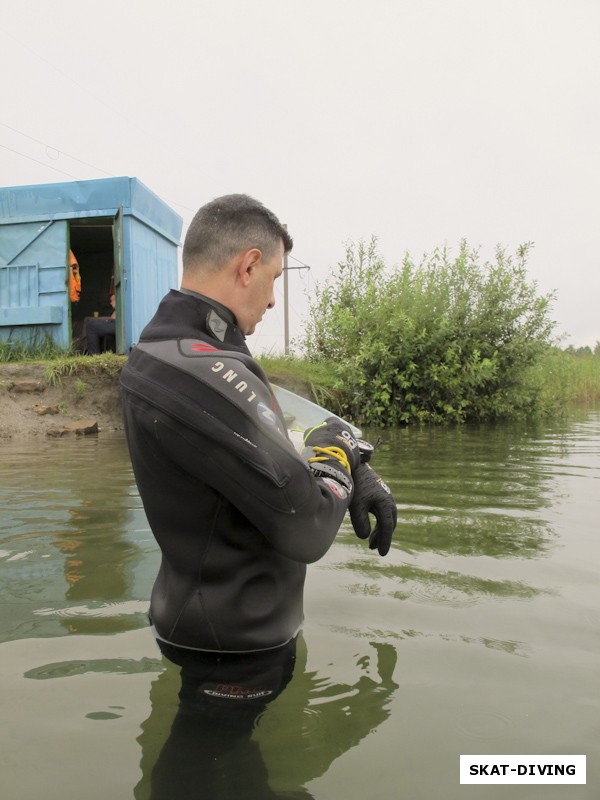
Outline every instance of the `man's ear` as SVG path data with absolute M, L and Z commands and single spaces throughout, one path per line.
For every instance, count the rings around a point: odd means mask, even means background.
M 238 276 L 243 286 L 247 286 L 250 282 L 254 274 L 257 265 L 262 259 L 262 251 L 257 248 L 252 248 L 241 253 L 238 265 Z

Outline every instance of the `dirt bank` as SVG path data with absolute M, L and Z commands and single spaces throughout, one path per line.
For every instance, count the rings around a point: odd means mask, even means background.
M 0 363 L 0 440 L 37 436 L 59 436 L 123 430 L 119 376 L 125 358 L 116 356 L 117 361 L 102 362 L 99 357 L 77 362 L 74 374 L 65 374 L 54 380 L 49 380 L 47 372 L 57 366 L 51 362 Z M 270 370 L 268 374 L 271 381 L 309 399 L 313 399 L 309 382 L 296 374 Z
M 118 374 L 86 369 L 71 375 L 64 376 L 54 383 L 49 382 L 45 376 L 47 364 L 39 363 L 11 364 L 0 364 L 0 439 L 45 436 L 79 435 L 101 431 L 123 430 Z

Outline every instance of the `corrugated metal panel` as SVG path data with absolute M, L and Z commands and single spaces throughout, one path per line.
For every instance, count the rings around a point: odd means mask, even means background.
M 65 262 L 67 249 L 67 223 L 59 221 L 42 225 L 22 223 L 0 226 L 0 235 L 2 259 L 0 263 L 0 339 L 18 338 L 23 341 L 42 337 L 47 333 L 61 347 L 68 347 L 70 334 L 68 312 L 67 271 Z
M 128 219 L 128 236 L 132 244 L 133 257 L 127 271 L 127 294 L 132 298 L 131 313 L 125 317 L 130 323 L 126 337 L 132 343 L 138 341 L 142 330 L 154 314 L 161 299 L 169 290 L 177 286 L 177 252 L 169 242 L 163 238 L 152 235 L 151 231 L 136 218 Z
M 183 221 L 168 205 L 136 178 L 118 177 L 95 180 L 0 188 L 0 220 L 15 222 L 55 219 L 71 219 L 94 216 L 114 216 L 120 207 L 125 215 L 133 215 L 174 243 L 178 245 Z
M 44 224 L 35 223 L 12 224 L 0 230 L 0 266 L 9 264 L 17 259 L 46 230 L 51 223 L 46 221 Z
M 0 188 L 0 218 L 13 221 L 21 221 L 35 219 L 52 219 L 56 218 L 69 219 L 88 215 L 92 212 L 99 216 L 114 215 L 118 206 L 130 206 L 130 179 L 126 177 L 94 180 Z
M 55 306 L 50 306 L 46 308 L 36 307 L 4 308 L 0 307 L 0 326 L 11 327 L 25 326 L 58 325 L 63 321 L 64 317 L 62 308 Z

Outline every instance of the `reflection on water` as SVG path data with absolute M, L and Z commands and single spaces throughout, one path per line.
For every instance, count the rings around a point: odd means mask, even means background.
M 211 764 L 216 794 L 220 798 L 250 797 L 247 785 L 262 786 L 262 797 L 299 797 L 329 800 L 358 796 L 463 799 L 456 778 L 460 752 L 567 752 L 588 754 L 588 787 L 579 787 L 578 798 L 595 798 L 600 776 L 599 615 L 600 415 L 588 414 L 559 424 L 386 431 L 374 465 L 392 487 L 400 509 L 397 539 L 385 560 L 367 550 L 346 521 L 335 545 L 322 561 L 310 568 L 306 596 L 306 622 L 292 681 L 261 715 L 257 724 Z M 0 643 L 3 667 L 3 719 L 9 720 L 1 735 L 4 796 L 21 800 L 81 798 L 152 798 L 152 775 L 169 776 L 174 754 L 183 757 L 178 732 L 190 733 L 178 715 L 179 670 L 162 659 L 147 628 L 146 609 L 159 558 L 140 503 L 122 436 L 103 435 L 81 439 L 0 443 Z M 494 787 L 494 800 L 526 800 L 524 787 Z M 561 787 L 544 787 L 544 800 L 562 800 Z M 188 765 L 198 782 L 208 767 L 197 761 Z M 111 770 L 99 768 L 98 753 L 103 753 Z
M 48 442 L 2 443 L 4 460 L 0 490 L 2 558 L 10 568 L 3 571 L 2 601 L 6 611 L 1 633 L 2 639 L 55 635 L 65 631 L 72 633 L 112 633 L 145 625 L 148 592 L 152 582 L 147 565 L 139 569 L 148 556 L 156 562 L 154 543 L 134 484 L 123 438 L 119 436 L 100 440 L 94 437 Z
M 494 557 L 537 556 L 552 544 L 552 528 L 540 512 L 551 506 L 556 475 L 554 469 L 555 462 L 566 454 L 566 436 L 559 431 L 540 436 L 531 431 L 489 427 L 462 427 L 449 430 L 427 429 L 420 431 L 400 430 L 389 433 L 380 459 L 395 477 L 394 486 L 399 493 L 402 516 L 402 536 L 406 550 L 466 555 L 486 555 Z
M 350 591 L 363 593 L 378 594 L 381 590 L 381 579 L 385 578 L 391 580 L 394 586 L 401 588 L 393 592 L 392 596 L 400 600 L 411 598 L 416 601 L 443 602 L 450 605 L 461 606 L 476 603 L 484 596 L 491 596 L 497 599 L 505 597 L 524 599 L 530 599 L 538 594 L 551 591 L 547 589 L 538 589 L 522 582 L 507 580 L 494 580 L 466 574 L 454 570 L 442 571 L 425 570 L 416 566 L 406 564 L 397 566 L 378 565 L 374 567 L 361 563 L 347 562 L 342 568 L 362 573 L 373 582 L 366 584 L 361 584 L 351 587 Z
M 359 746 L 360 742 L 374 734 L 390 715 L 391 701 L 398 686 L 394 679 L 397 662 L 396 646 L 388 642 L 370 642 L 348 665 L 348 677 L 340 680 L 327 671 L 308 670 L 306 662 L 308 654 L 306 649 L 299 648 L 299 660 L 295 677 L 287 692 L 270 708 L 259 723 L 257 734 L 263 756 L 268 766 L 271 784 L 279 791 L 290 791 L 304 786 L 325 774 L 335 760 Z
M 150 716 L 144 725 L 141 738 L 143 778 L 135 789 L 136 800 L 169 800 L 173 797 L 186 800 L 198 797 L 199 789 L 207 800 L 229 797 L 246 797 L 250 800 L 264 800 L 277 797 L 271 790 L 268 773 L 258 745 L 252 736 L 256 721 L 270 702 L 284 690 L 292 677 L 296 656 L 296 640 L 281 648 L 258 654 L 225 654 L 218 659 L 197 655 L 186 663 L 181 673 L 181 685 L 177 687 L 180 702 L 175 715 L 165 726 L 163 702 L 155 702 Z M 156 682 L 155 698 L 164 692 L 159 686 L 162 676 Z M 163 732 L 168 732 L 157 751 L 155 745 Z
M 307 668 L 307 647 L 300 636 L 293 681 L 275 701 L 268 705 L 254 726 L 247 726 L 245 718 L 231 720 L 231 711 L 207 710 L 201 715 L 177 706 L 176 698 L 179 687 L 178 670 L 169 662 L 150 688 L 151 712 L 143 724 L 139 741 L 142 748 L 142 777 L 135 790 L 135 800 L 166 800 L 173 797 L 183 800 L 194 797 L 217 798 L 313 798 L 306 784 L 325 774 L 333 762 L 375 731 L 390 716 L 389 705 L 397 685 L 393 679 L 398 654 L 390 643 L 373 643 L 368 653 L 355 660 L 354 683 L 338 683 Z

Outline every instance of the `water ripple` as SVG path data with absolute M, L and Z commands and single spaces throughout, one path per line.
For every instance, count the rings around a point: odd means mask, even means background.
M 138 659 L 115 658 L 109 659 L 75 660 L 50 663 L 31 669 L 24 673 L 24 678 L 39 680 L 43 680 L 70 677 L 93 673 L 118 674 L 134 674 L 160 672 L 164 669 L 161 659 L 144 658 Z
M 505 736 L 515 725 L 514 721 L 508 717 L 496 712 L 474 712 L 467 715 L 458 717 L 454 722 L 454 726 L 459 733 L 469 736 L 470 738 L 487 740 Z
M 60 608 L 45 608 L 34 610 L 34 614 L 38 616 L 75 617 L 92 617 L 96 618 L 103 617 L 111 617 L 136 614 L 145 614 L 148 610 L 148 601 L 139 601 L 131 600 L 122 602 L 92 604 L 88 605 L 72 606 Z

